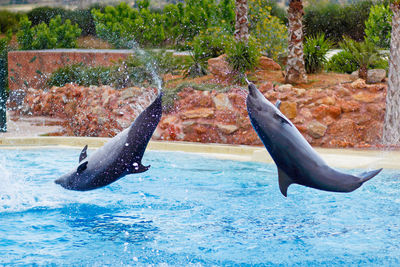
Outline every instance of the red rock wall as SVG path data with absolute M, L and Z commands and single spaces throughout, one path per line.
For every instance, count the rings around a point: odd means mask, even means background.
M 10 90 L 26 89 L 30 87 L 37 89 L 43 88 L 49 75 L 60 67 L 80 63 L 90 66 L 109 66 L 121 59 L 127 58 L 132 52 L 129 50 L 95 50 L 61 49 L 56 49 L 52 50 L 15 51 L 13 51 L 8 53 L 9 86 Z

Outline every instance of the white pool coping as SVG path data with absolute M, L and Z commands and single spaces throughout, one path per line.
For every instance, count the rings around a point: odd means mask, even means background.
M 158 151 L 178 151 L 192 153 L 202 154 L 220 159 L 258 162 L 273 163 L 272 159 L 264 147 L 240 145 L 208 144 L 184 142 L 150 141 L 147 149 Z M 314 148 L 330 166 L 340 168 L 364 168 L 368 169 L 377 168 L 400 169 L 400 151 L 390 151 L 346 149 L 336 149 Z M 110 139 L 109 138 L 87 137 L 2 137 L 0 140 L 0 149 L 15 149 L 53 147 L 77 147 L 81 148 L 87 144 L 91 148 L 98 148 Z

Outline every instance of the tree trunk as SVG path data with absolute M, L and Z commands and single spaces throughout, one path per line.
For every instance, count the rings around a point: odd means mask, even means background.
M 302 18 L 304 13 L 303 9 L 303 5 L 301 0 L 290 0 L 288 12 L 288 16 L 289 26 L 288 30 L 289 34 L 288 47 L 288 54 L 286 70 L 285 83 L 307 83 L 307 78 L 305 68 L 303 48 L 303 35 Z
M 384 125 L 383 134 L 383 143 L 388 144 L 400 144 L 400 75 L 399 77 L 400 69 L 400 3 L 398 2 L 391 5 L 393 11 L 392 24 L 391 38 L 390 49 L 389 70 L 388 79 L 388 86 L 386 100 L 386 108 Z
M 358 77 L 365 80 L 365 82 L 367 82 L 368 74 L 368 70 L 367 66 L 360 66 L 359 71 Z
M 236 19 L 234 36 L 237 41 L 243 41 L 247 43 L 249 37 L 248 20 L 247 16 L 248 12 L 248 7 L 247 0 L 237 0 L 235 1 L 236 13 Z

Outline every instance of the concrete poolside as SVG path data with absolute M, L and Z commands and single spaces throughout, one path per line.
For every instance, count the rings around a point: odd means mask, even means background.
M 264 147 L 246 146 L 238 146 L 218 144 L 206 144 L 182 142 L 150 141 L 148 148 L 149 150 L 168 151 L 178 151 L 201 154 L 221 159 L 273 163 L 271 158 Z M 330 166 L 341 168 L 363 168 L 368 169 L 377 168 L 400 169 L 400 151 L 354 150 L 356 149 L 331 149 L 315 148 L 318 153 L 323 157 Z M 36 137 L 4 137 L 0 136 L 0 149 L 16 149 L 62 147 L 70 147 L 83 148 L 84 145 L 88 144 L 89 148 L 97 148 L 101 146 L 110 139 L 106 138 L 88 137 Z
M 8 113 L 8 131 L 5 133 L 0 132 L 0 149 L 58 147 L 72 147 L 83 148 L 87 143 L 90 148 L 97 148 L 101 146 L 110 139 L 107 138 L 89 137 L 64 137 L 42 136 L 51 133 L 63 130 L 61 126 L 51 124 L 56 124 L 60 121 L 46 117 L 28 117 Z M 241 145 L 207 144 L 182 142 L 150 141 L 148 149 L 152 150 L 169 151 L 179 151 L 192 153 L 205 154 L 216 158 L 223 159 L 272 163 L 273 161 L 264 147 L 249 146 Z M 329 165 L 340 168 L 381 168 L 400 169 L 400 151 L 359 150 L 353 149 L 333 149 L 315 148 L 318 153 L 324 158 Z

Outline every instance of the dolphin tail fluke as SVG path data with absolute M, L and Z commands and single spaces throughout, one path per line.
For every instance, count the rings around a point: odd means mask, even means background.
M 382 171 L 382 168 L 379 169 L 371 171 L 365 172 L 359 175 L 360 181 L 362 183 L 363 183 L 369 180 L 378 174 Z

